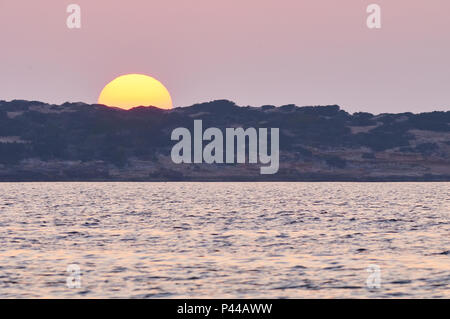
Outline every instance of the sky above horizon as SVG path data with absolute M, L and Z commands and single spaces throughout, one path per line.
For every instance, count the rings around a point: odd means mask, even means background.
M 67 101 L 95 103 L 103 87 L 117 76 L 130 73 L 147 74 L 160 80 L 170 91 L 175 106 L 185 106 L 217 99 L 229 99 L 240 105 L 321 105 L 338 104 L 349 112 L 364 111 L 374 113 L 423 112 L 435 110 L 450 110 L 450 0 L 348 0 L 344 2 L 332 0 L 231 0 L 225 1 L 203 0 L 127 0 L 87 0 L 53 1 L 0 0 L 0 100 L 27 99 L 59 104 Z M 381 5 L 382 28 L 376 30 L 366 27 L 366 7 L 372 3 Z M 73 2 L 81 6 L 81 29 L 68 29 L 66 7 Z

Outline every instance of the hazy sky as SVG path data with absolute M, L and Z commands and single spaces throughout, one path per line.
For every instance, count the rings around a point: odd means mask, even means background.
M 444 110 L 450 110 L 450 0 L 444 0 L 226 0 L 83 0 L 59 1 L 0 0 L 0 100 L 29 99 L 58 103 L 69 101 L 95 102 L 104 85 L 119 75 L 129 73 L 142 73 L 156 77 L 170 90 L 175 106 L 186 106 L 199 102 L 225 98 L 242 105 L 286 104 L 309 105 L 338 104 L 348 111 L 390 112 Z M 369 30 L 366 25 L 366 7 L 372 3 L 380 4 L 382 11 L 382 29 Z M 66 7 L 72 3 L 80 4 L 82 11 L 82 29 L 68 29 Z

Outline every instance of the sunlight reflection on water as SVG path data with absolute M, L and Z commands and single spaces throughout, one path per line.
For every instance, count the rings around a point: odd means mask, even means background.
M 1 183 L 0 189 L 0 297 L 49 297 L 222 298 L 234 298 L 399 297 L 450 297 L 450 183 Z M 81 289 L 69 289 L 66 285 L 68 264 L 78 264 L 81 269 Z M 368 289 L 366 285 L 369 265 L 378 265 L 381 269 L 381 289 Z

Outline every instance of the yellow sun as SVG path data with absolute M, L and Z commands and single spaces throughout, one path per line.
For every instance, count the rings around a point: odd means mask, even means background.
M 98 103 L 104 105 L 118 107 L 127 110 L 139 106 L 153 106 L 164 109 L 172 109 L 172 99 L 166 87 L 160 82 L 152 77 L 140 74 L 127 74 L 116 78 L 105 86 L 98 99 Z

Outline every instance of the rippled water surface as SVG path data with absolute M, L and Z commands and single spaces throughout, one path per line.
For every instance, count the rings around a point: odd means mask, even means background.
M 398 297 L 450 297 L 450 183 L 1 183 L 0 191 L 0 297 L 35 297 L 46 298 L 67 297 L 202 298 L 235 298 Z M 81 288 L 68 288 L 66 282 L 68 275 L 67 266 L 76 263 L 81 269 Z M 371 273 L 366 270 L 371 265 L 380 266 L 380 288 L 368 288 L 366 282 Z

